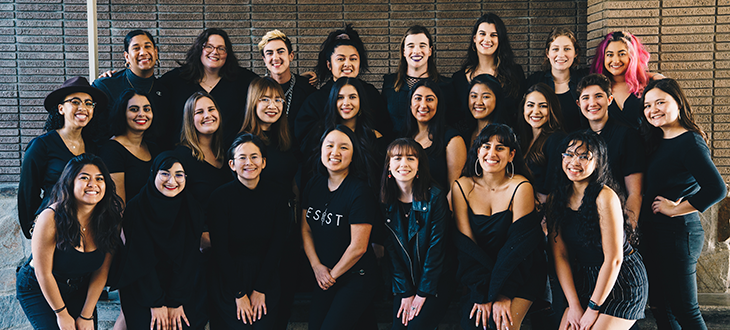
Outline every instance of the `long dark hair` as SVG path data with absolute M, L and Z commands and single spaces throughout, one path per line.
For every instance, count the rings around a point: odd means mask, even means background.
M 318 150 L 315 157 L 316 162 L 315 169 L 317 173 L 328 177 L 329 173 L 321 160 L 321 147 L 324 142 L 324 140 L 329 133 L 333 131 L 339 131 L 347 135 L 352 144 L 353 150 L 352 160 L 349 166 L 349 171 L 348 175 L 353 175 L 367 182 L 369 181 L 368 174 L 372 172 L 367 162 L 363 159 L 364 153 L 362 148 L 354 132 L 344 125 L 340 124 L 334 127 L 328 128 L 321 136 Z
M 646 95 L 650 90 L 656 88 L 668 94 L 677 102 L 679 110 L 679 116 L 678 121 L 681 126 L 689 131 L 697 133 L 707 142 L 707 138 L 706 134 L 694 120 L 690 104 L 685 94 L 677 81 L 671 78 L 663 78 L 665 79 L 651 81 L 646 87 L 643 92 L 640 105 L 641 103 L 643 107 Z M 654 152 L 663 138 L 663 131 L 659 128 L 653 126 L 649 124 L 645 116 L 641 115 L 641 122 L 640 126 L 642 134 L 647 142 L 647 148 L 650 154 Z
M 412 25 L 405 33 L 402 38 L 400 45 L 400 58 L 394 89 L 397 93 L 404 86 L 407 75 L 408 64 L 404 56 L 405 44 L 406 38 L 410 35 L 424 34 L 428 40 L 431 53 L 427 61 L 427 67 L 428 79 L 438 82 L 441 79 L 435 61 L 436 54 L 432 36 L 426 28 L 420 25 Z
M 589 182 L 585 190 L 578 212 L 578 216 L 580 220 L 580 231 L 586 246 L 601 246 L 600 223 L 600 217 L 597 207 L 596 200 L 603 187 L 609 187 L 615 192 L 621 191 L 614 179 L 609 164 L 607 146 L 599 135 L 589 130 L 581 130 L 569 134 L 563 141 L 561 150 L 565 151 L 572 146 L 584 147 L 596 161 L 596 168 L 588 178 Z M 561 229 L 566 223 L 568 203 L 573 193 L 573 185 L 562 169 L 556 172 L 556 184 L 549 196 L 546 203 L 546 218 L 549 230 L 559 234 Z M 624 233 L 629 240 L 634 240 L 633 231 L 627 217 L 624 212 L 623 216 L 624 224 Z M 624 198 L 621 194 L 617 193 L 622 205 L 624 205 Z
M 189 81 L 198 82 L 204 77 L 204 67 L 200 60 L 203 50 L 205 44 L 212 35 L 220 35 L 224 40 L 227 55 L 225 63 L 220 69 L 219 74 L 222 78 L 229 80 L 234 80 L 240 69 L 238 60 L 233 50 L 231 41 L 228 35 L 224 30 L 216 28 L 210 28 L 205 30 L 198 36 L 193 44 L 187 52 L 184 62 L 178 62 L 181 67 L 181 78 Z
M 103 198 L 96 204 L 91 214 L 89 226 L 90 232 L 94 233 L 93 239 L 98 249 L 104 252 L 113 252 L 120 242 L 119 233 L 123 203 L 121 199 L 116 193 L 116 187 L 106 166 L 100 158 L 92 154 L 82 154 L 71 159 L 65 167 L 51 193 L 51 197 L 48 205 L 56 204 L 55 212 L 56 234 L 56 247 L 61 250 L 69 250 L 79 246 L 82 234 L 77 215 L 77 202 L 74 192 L 74 182 L 76 177 L 85 165 L 93 165 L 97 167 L 103 176 L 106 187 Z
M 327 65 L 335 49 L 339 46 L 353 46 L 357 51 L 359 55 L 359 73 L 365 72 L 369 70 L 367 52 L 361 39 L 357 31 L 352 28 L 352 24 L 347 24 L 344 29 L 341 29 L 330 32 L 326 40 L 321 44 L 317 65 L 315 69 L 321 83 L 325 83 L 333 75 Z
M 366 92 L 360 80 L 356 78 L 344 77 L 335 82 L 329 93 L 328 101 L 325 107 L 325 127 L 333 127 L 339 124 L 342 124 L 343 120 L 337 107 L 337 103 L 340 90 L 347 85 L 353 86 L 357 91 L 359 98 L 359 108 L 356 123 L 357 128 L 355 132 L 356 134 L 360 134 L 366 131 L 371 131 L 372 123 L 372 119 L 370 116 L 371 110 Z
M 521 144 L 522 149 L 526 150 L 525 155 L 525 162 L 529 164 L 545 164 L 546 158 L 543 151 L 543 147 L 549 136 L 556 132 L 563 132 L 561 124 L 563 120 L 560 103 L 553 89 L 543 83 L 539 83 L 528 88 L 520 104 L 520 108 L 522 112 L 522 117 L 519 121 Z M 532 127 L 524 120 L 524 107 L 526 103 L 527 96 L 536 91 L 545 97 L 548 107 L 548 121 L 541 127 L 541 131 L 534 143 L 530 147 L 533 138 Z
M 480 147 L 488 142 L 493 136 L 497 136 L 499 142 L 510 149 L 515 151 L 515 155 L 512 162 L 514 173 L 507 168 L 505 170 L 507 174 L 517 174 L 525 177 L 530 180 L 531 176 L 524 162 L 518 139 L 512 129 L 507 124 L 494 123 L 486 126 L 478 135 L 468 152 L 466 162 L 462 172 L 462 176 L 471 177 L 482 177 L 483 171 L 477 174 L 476 169 L 478 161 L 478 152 Z
M 514 53 L 511 47 L 507 32 L 505 25 L 498 15 L 490 12 L 483 15 L 477 20 L 473 27 L 469 42 L 469 46 L 467 50 L 467 55 L 460 69 L 465 71 L 474 72 L 478 66 L 479 60 L 474 39 L 478 31 L 479 26 L 483 23 L 494 24 L 498 35 L 498 45 L 494 59 L 494 63 L 497 68 L 497 78 L 504 87 L 508 96 L 515 97 L 519 96 L 521 87 L 519 82 L 523 79 L 518 76 L 519 70 L 515 70 L 517 65 L 514 61 Z
M 126 133 L 128 128 L 126 117 L 126 113 L 129 100 L 136 95 L 144 96 L 150 104 L 154 116 L 154 105 L 150 97 L 145 93 L 141 91 L 133 89 L 126 89 L 120 96 L 116 102 L 116 106 L 112 110 L 109 117 L 109 126 L 111 135 L 114 136 L 122 135 Z M 152 127 L 150 126 L 147 131 L 144 132 L 146 137 Z
M 411 106 L 413 97 L 417 89 L 423 86 L 430 89 L 436 97 L 437 101 L 437 106 L 436 113 L 432 119 L 428 122 L 428 133 L 432 143 L 427 152 L 430 156 L 437 157 L 443 153 L 448 141 L 444 141 L 446 129 L 445 119 L 446 105 L 446 101 L 442 96 L 441 89 L 437 83 L 429 79 L 425 79 L 417 82 L 412 88 L 409 94 L 409 109 L 410 117 L 406 122 L 406 137 L 413 137 L 417 134 L 419 129 L 417 120 L 412 114 Z
M 414 201 L 425 201 L 429 199 L 429 188 L 433 185 L 437 185 L 432 180 L 429 167 L 428 157 L 420 144 L 411 138 L 400 138 L 393 141 L 387 148 L 385 159 L 384 167 L 381 179 L 381 202 L 387 204 L 393 204 L 399 199 L 401 192 L 394 178 L 389 177 L 389 163 L 392 157 L 397 155 L 404 156 L 415 156 L 418 161 L 417 177 L 413 180 L 412 195 Z

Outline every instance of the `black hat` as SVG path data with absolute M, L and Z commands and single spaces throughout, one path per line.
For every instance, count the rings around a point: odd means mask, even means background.
M 57 111 L 57 105 L 63 102 L 64 98 L 71 93 L 82 92 L 89 94 L 97 105 L 96 108 L 105 108 L 107 104 L 107 98 L 104 92 L 91 86 L 86 78 L 78 76 L 69 79 L 64 82 L 61 87 L 47 95 L 44 101 L 44 106 L 47 111 L 53 113 Z

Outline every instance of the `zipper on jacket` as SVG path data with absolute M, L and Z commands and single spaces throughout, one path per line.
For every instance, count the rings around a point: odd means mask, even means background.
M 408 270 L 412 280 L 414 287 L 416 283 L 413 273 L 412 268 L 413 267 L 411 258 L 401 241 L 398 237 L 394 231 L 390 226 L 386 224 L 386 226 L 392 233 L 399 244 L 403 250 L 404 253 L 408 258 L 410 268 Z

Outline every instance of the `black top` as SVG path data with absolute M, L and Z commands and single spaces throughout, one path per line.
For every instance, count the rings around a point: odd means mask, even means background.
M 588 244 L 587 241 L 601 241 L 600 237 L 595 237 L 594 240 L 590 240 L 585 237 L 587 231 L 584 226 L 584 221 L 580 219 L 578 212 L 568 208 L 564 222 L 561 226 L 560 233 L 565 244 L 569 255 L 572 262 L 576 262 L 581 265 L 588 266 L 601 266 L 604 260 L 604 255 L 602 245 Z M 632 251 L 632 247 L 624 234 L 623 243 L 623 251 L 624 257 L 628 256 Z M 600 236 L 600 229 L 594 233 Z
M 145 184 L 150 173 L 150 167 L 153 160 L 159 153 L 157 146 L 153 143 L 147 141 L 147 146 L 151 156 L 150 161 L 143 161 L 135 156 L 116 140 L 110 140 L 101 147 L 99 154 L 107 167 L 110 173 L 125 173 L 124 177 L 125 199 L 128 201 L 138 193 Z
M 292 184 L 299 165 L 299 161 L 295 155 L 295 151 L 292 146 L 286 152 L 279 149 L 278 134 L 266 134 L 270 140 L 266 148 L 267 155 L 266 158 L 266 166 L 261 173 L 261 179 L 267 181 L 271 181 L 272 185 L 277 188 L 288 197 L 293 198 Z
M 325 110 L 331 89 L 334 84 L 334 80 L 330 80 L 318 90 L 307 97 L 300 109 L 296 119 L 294 133 L 296 138 L 300 143 L 310 145 L 305 140 L 306 138 L 319 122 L 325 118 Z M 366 96 L 361 96 L 361 98 L 367 97 L 370 109 L 370 117 L 374 126 L 373 128 L 385 136 L 390 136 L 392 129 L 392 124 L 386 110 L 386 105 L 384 100 L 377 89 L 371 84 L 360 80 L 365 90 Z
M 589 73 L 589 68 L 580 68 L 570 71 L 569 91 L 561 94 L 556 94 L 561 107 L 563 119 L 562 125 L 564 130 L 569 133 L 580 129 L 589 127 L 587 121 L 581 112 L 579 107 L 576 102 L 579 96 L 577 92 L 577 83 Z M 528 88 L 538 83 L 545 83 L 555 91 L 555 85 L 551 71 L 539 71 L 532 74 L 527 78 L 527 86 Z
M 187 147 L 179 145 L 175 148 L 174 152 L 176 156 L 181 162 L 187 175 L 186 182 L 186 188 L 201 205 L 207 205 L 208 200 L 212 192 L 224 184 L 234 179 L 234 177 L 226 161 L 220 169 L 204 161 L 199 161 L 192 155 L 192 151 Z
M 341 258 L 351 242 L 351 230 L 350 225 L 359 224 L 368 224 L 372 225 L 378 211 L 378 205 L 371 190 L 366 183 L 356 178 L 352 175 L 348 175 L 336 190 L 329 192 L 327 176 L 317 175 L 310 180 L 302 195 L 302 209 L 306 211 L 306 220 L 310 226 L 317 255 L 323 265 L 333 268 Z M 367 250 L 360 260 L 347 272 L 374 271 L 376 266 L 375 256 L 369 243 Z
M 600 134 L 606 143 L 607 147 L 609 164 L 614 177 L 621 189 L 620 193 L 627 195 L 626 187 L 624 177 L 636 173 L 643 173 L 646 168 L 646 160 L 644 144 L 643 140 L 637 131 L 614 120 L 610 115 L 608 120 Z
M 218 110 L 221 117 L 221 123 L 223 131 L 223 144 L 226 150 L 242 127 L 247 101 L 247 93 L 250 82 L 258 75 L 242 67 L 237 74 L 235 80 L 221 79 L 209 93 L 214 99 L 219 108 Z M 179 138 L 183 120 L 184 106 L 187 100 L 193 93 L 204 90 L 198 82 L 185 80 L 181 77 L 182 69 L 178 67 L 168 72 L 161 77 L 160 82 L 166 85 L 170 91 L 167 100 L 172 106 L 174 117 L 173 124 L 175 137 Z
M 673 201 L 686 200 L 696 209 L 701 212 L 718 202 L 726 196 L 726 186 L 723 179 L 712 161 L 708 146 L 699 134 L 688 131 L 676 137 L 662 140 L 657 149 L 649 158 L 648 166 L 646 175 L 644 203 L 645 211 L 641 211 L 642 219 L 650 221 L 663 222 L 669 218 L 664 215 L 651 213 L 650 206 L 656 196 L 662 196 Z
M 502 121 L 511 127 L 515 127 L 522 115 L 522 110 L 518 108 L 523 94 L 525 90 L 525 84 L 524 71 L 520 65 L 515 64 L 516 75 L 519 79 L 518 83 L 519 89 L 516 93 L 517 96 L 508 96 L 512 93 L 503 86 L 503 98 L 499 100 L 501 109 L 503 109 L 503 116 Z M 459 120 L 470 119 L 472 115 L 469 109 L 469 101 L 470 83 L 467 79 L 466 74 L 464 70 L 459 70 L 452 75 L 453 92 L 455 97 L 454 102 L 457 110 L 456 113 L 461 113 Z
M 447 155 L 446 150 L 448 145 L 453 138 L 460 136 L 458 130 L 447 128 L 443 138 L 443 150 L 435 150 L 432 145 L 425 149 L 426 154 L 428 155 L 429 166 L 432 178 L 437 183 L 440 188 L 448 191 L 450 187 L 448 180 L 448 174 Z
M 387 104 L 388 113 L 393 126 L 394 137 L 403 137 L 407 132 L 407 122 L 412 117 L 409 96 L 411 91 L 406 82 L 397 93 L 395 87 L 397 73 L 383 75 L 382 94 Z M 446 77 L 439 77 L 438 85 L 441 89 L 443 100 L 438 100 L 443 103 L 446 113 L 445 118 L 448 125 L 453 126 L 460 119 L 458 114 L 453 111 L 457 111 L 453 99 L 453 86 L 450 79 Z M 424 80 L 430 78 L 420 78 L 419 80 Z
M 562 132 L 555 132 L 549 136 L 543 145 L 542 151 L 545 157 L 542 163 L 538 163 L 530 161 L 526 162 L 527 165 L 533 177 L 531 182 L 536 192 L 548 195 L 550 191 L 555 185 L 555 173 L 562 172 L 561 166 L 562 158 L 561 154 L 566 150 L 560 150 L 563 146 L 562 144 L 563 140 L 566 136 L 566 134 Z
M 610 118 L 614 118 L 619 122 L 638 131 L 640 126 L 641 116 L 643 116 L 643 107 L 639 98 L 631 92 L 626 100 L 625 100 L 623 109 L 620 108 L 615 100 L 608 106 L 608 114 Z
M 166 99 L 167 95 L 167 88 L 153 76 L 148 78 L 142 78 L 135 75 L 131 70 L 125 69 L 116 72 L 110 77 L 100 78 L 93 81 L 92 86 L 102 90 L 107 96 L 109 100 L 109 108 L 101 111 L 96 111 L 94 115 L 104 123 L 108 123 L 108 117 L 112 110 L 117 106 L 117 102 L 124 91 L 128 89 L 134 89 L 148 94 L 153 110 L 154 117 L 149 131 L 145 138 L 153 141 L 165 150 L 169 150 L 173 148 L 174 144 L 179 138 L 179 130 L 177 135 L 173 135 L 171 123 L 173 119 L 173 114 Z
M 61 250 L 56 247 L 54 252 L 53 261 L 53 268 L 52 272 L 57 281 L 63 281 L 69 279 L 75 279 L 80 277 L 89 275 L 100 268 L 104 263 L 106 255 L 102 250 L 98 249 L 88 252 L 82 252 L 73 248 L 66 250 Z M 30 259 L 34 258 L 31 254 Z
M 287 115 L 290 132 L 295 132 L 295 122 L 300 109 L 308 96 L 317 91 L 317 89 L 309 83 L 309 78 L 292 73 L 292 78 L 294 78 L 295 82 L 291 99 L 291 104 L 287 105 Z M 285 94 L 290 87 L 291 80 L 283 85 L 280 85 Z M 285 95 L 285 99 L 287 99 Z
M 55 129 L 33 139 L 28 145 L 22 160 L 20 178 L 18 190 L 18 216 L 21 227 L 26 238 L 30 239 L 30 229 L 38 213 L 45 208 L 50 197 L 53 186 L 58 180 L 68 161 L 76 156 L 69 150 Z M 87 153 L 94 153 L 96 150 L 91 142 L 85 140 L 85 148 Z
M 238 180 L 234 180 L 222 186 L 213 192 L 206 213 L 211 237 L 211 241 L 218 272 L 218 280 L 224 281 L 221 286 L 226 292 L 222 295 L 239 298 L 255 291 L 266 293 L 279 282 L 273 280 L 281 258 L 282 248 L 288 232 L 287 203 L 286 197 L 279 193 L 280 189 L 271 182 L 261 179 L 256 188 L 252 191 Z

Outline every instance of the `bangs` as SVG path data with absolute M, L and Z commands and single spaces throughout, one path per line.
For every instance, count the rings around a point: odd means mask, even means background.
M 394 144 L 388 149 L 387 156 L 389 159 L 395 156 L 411 156 L 419 158 L 419 154 L 417 150 L 412 146 L 408 144 L 402 143 L 404 144 L 398 143 L 399 144 Z

